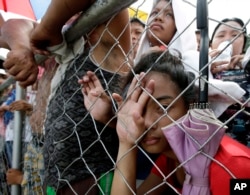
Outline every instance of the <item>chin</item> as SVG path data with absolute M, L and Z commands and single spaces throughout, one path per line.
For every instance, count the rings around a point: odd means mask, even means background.
M 160 146 L 148 146 L 142 145 L 143 149 L 147 152 L 151 154 L 158 154 L 163 152 L 165 151 L 161 148 L 158 147 Z

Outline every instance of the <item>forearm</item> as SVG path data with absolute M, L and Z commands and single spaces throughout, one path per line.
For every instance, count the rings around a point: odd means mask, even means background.
M 22 19 L 10 19 L 3 24 L 1 28 L 1 39 L 0 39 L 2 44 L 5 44 L 5 48 L 11 49 L 28 48 L 29 50 L 30 46 L 30 34 L 32 30 L 33 30 L 36 23 L 34 21 Z
M 116 164 L 116 168 L 114 174 L 114 175 L 111 192 L 112 195 L 121 194 L 119 195 L 125 194 L 123 195 L 134 194 L 135 191 L 136 193 L 136 170 L 137 152 L 137 148 L 135 148 L 130 151 L 131 147 L 124 146 L 120 143 L 119 150 Z M 133 192 L 130 190 L 132 188 Z
M 3 48 L 10 49 L 8 45 L 5 40 L 1 37 L 0 38 L 0 47 Z
M 57 31 L 55 32 L 61 31 L 62 28 L 65 23 L 74 15 L 89 8 L 89 6 L 96 0 L 52 0 L 46 12 L 41 21 L 40 25 L 48 31 L 50 32 Z

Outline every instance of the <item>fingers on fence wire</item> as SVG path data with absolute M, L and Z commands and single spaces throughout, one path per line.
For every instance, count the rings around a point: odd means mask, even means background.
M 84 77 L 77 82 L 82 85 L 82 91 L 84 98 L 84 102 L 85 106 L 88 110 L 94 119 L 100 122 L 107 123 L 111 118 L 113 113 L 112 110 L 112 104 L 111 97 L 109 97 L 108 93 L 107 95 L 100 81 L 93 71 L 87 71 L 86 75 L 82 76 Z

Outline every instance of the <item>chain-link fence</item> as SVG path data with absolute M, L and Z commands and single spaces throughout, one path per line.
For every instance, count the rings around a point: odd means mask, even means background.
M 148 11 L 148 17 L 139 40 L 131 38 L 134 46 L 130 47 L 130 22 L 127 11 L 121 11 L 118 3 L 110 7 L 94 6 L 89 11 L 86 17 L 82 16 L 73 27 L 66 31 L 66 40 L 73 44 L 65 45 L 54 52 L 57 63 L 52 59 L 46 60 L 43 75 L 38 81 L 38 86 L 33 107 L 25 124 L 29 124 L 29 128 L 32 138 L 26 140 L 27 148 L 21 162 L 14 162 L 16 168 L 22 170 L 23 178 L 21 183 L 23 194 L 110 194 L 112 189 L 114 194 L 207 194 L 229 194 L 231 178 L 250 178 L 250 159 L 249 74 L 248 69 L 250 56 L 248 49 L 249 41 L 247 32 L 248 22 L 232 17 L 222 21 L 209 17 L 210 10 L 209 4 L 216 0 L 210 2 L 199 0 L 197 2 L 184 0 L 152 1 L 152 7 Z M 10 187 L 6 182 L 6 175 L 13 160 L 7 158 L 6 141 L 4 133 L 1 137 L 1 189 L 0 194 L 10 194 Z M 218 24 L 214 33 L 208 33 L 210 20 Z M 230 59 L 220 58 L 231 45 Z M 221 50 L 217 50 L 219 43 L 229 41 Z M 129 1 L 121 6 L 127 7 L 134 1 Z M 140 10 L 141 5 L 132 8 Z M 138 55 L 133 60 L 134 52 Z M 112 1 L 107 1 L 112 5 Z

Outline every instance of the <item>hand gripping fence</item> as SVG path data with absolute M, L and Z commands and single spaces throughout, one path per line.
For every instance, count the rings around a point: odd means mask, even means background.
M 71 43 L 75 41 L 87 33 L 96 26 L 103 23 L 107 20 L 113 15 L 123 9 L 129 6 L 137 0 L 97 0 L 87 11 L 83 13 L 83 15 L 79 17 L 77 21 L 73 23 L 71 27 L 64 33 L 65 39 L 67 43 Z M 20 163 L 21 159 L 21 146 L 20 148 L 22 137 L 22 124 L 23 118 L 21 112 L 17 111 L 15 114 L 15 124 L 19 124 L 15 128 L 15 134 L 13 148 L 13 168 L 19 168 Z M 0 92 L 16 82 L 13 77 L 9 77 L 0 87 Z M 16 100 L 23 99 L 24 95 L 24 91 L 21 87 L 17 85 L 16 90 L 17 88 Z M 48 58 L 45 56 L 35 54 L 36 64 L 40 64 Z M 17 185 L 11 185 L 11 194 L 20 194 L 20 187 Z
M 64 33 L 65 39 L 67 43 L 71 43 L 78 39 L 87 33 L 96 26 L 103 23 L 104 22 L 108 19 L 114 14 L 136 2 L 138 0 L 125 0 L 127 1 L 121 0 L 97 0 L 87 11 L 83 13 L 83 15 L 79 17 L 77 21 L 73 23 L 71 27 Z M 0 92 L 16 81 L 13 77 L 9 77 L 1 86 L 0 84 Z M 36 54 L 35 57 L 37 64 L 41 64 L 48 57 Z

